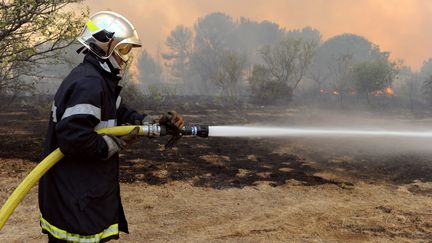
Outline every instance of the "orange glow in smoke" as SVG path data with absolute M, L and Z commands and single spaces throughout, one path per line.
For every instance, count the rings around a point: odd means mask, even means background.
M 394 95 L 394 91 L 391 87 L 387 87 L 382 90 L 374 91 L 370 93 L 370 95 L 375 96 L 381 96 L 385 95 L 388 96 L 392 96 Z
M 394 94 L 394 90 L 390 87 L 388 87 L 384 89 L 384 92 L 389 96 L 393 96 Z

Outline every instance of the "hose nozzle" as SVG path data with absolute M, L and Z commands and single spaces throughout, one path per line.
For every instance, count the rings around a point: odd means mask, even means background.
M 181 131 L 181 133 L 182 135 L 191 136 L 208 137 L 209 131 L 209 127 L 206 125 L 186 125 Z
M 209 127 L 206 125 L 188 125 L 184 126 L 181 130 L 156 123 L 151 124 L 146 122 L 143 127 L 143 134 L 150 137 L 171 136 L 171 137 L 165 146 L 167 148 L 173 147 L 182 136 L 191 136 L 208 137 L 209 133 Z

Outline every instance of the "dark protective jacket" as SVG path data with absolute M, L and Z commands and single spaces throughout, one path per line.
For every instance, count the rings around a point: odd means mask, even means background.
M 119 181 L 119 158 L 118 153 L 107 159 L 108 147 L 102 136 L 96 133 L 95 129 L 114 126 L 127 123 L 134 124 L 137 120 L 142 121 L 145 115 L 128 108 L 121 100 L 119 95 L 121 88 L 118 84 L 119 79 L 103 69 L 96 57 L 89 53 L 85 57 L 83 62 L 71 71 L 59 87 L 54 99 L 45 144 L 43 156 L 46 156 L 59 147 L 65 156 L 42 177 L 39 184 L 39 203 L 41 214 L 41 226 L 44 233 L 48 233 L 56 238 L 71 241 L 95 242 L 118 238 L 119 231 L 129 232 L 120 198 Z

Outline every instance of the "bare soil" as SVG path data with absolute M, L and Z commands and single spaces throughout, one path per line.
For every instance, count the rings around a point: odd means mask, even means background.
M 432 242 L 432 155 L 419 153 L 375 153 L 341 141 L 316 141 L 308 139 L 245 139 L 223 138 L 183 138 L 175 150 L 162 149 L 166 138 L 154 139 L 143 138 L 122 154 L 121 175 L 122 197 L 130 228 L 130 234 L 121 234 L 121 242 L 309 242 Z M 18 109 L 7 108 L 0 112 L 0 204 L 4 203 L 13 190 L 41 158 L 40 154 L 47 124 L 47 116 L 38 114 L 27 108 Z M 280 121 L 288 119 L 288 123 L 296 123 L 297 111 L 257 107 L 256 109 L 219 111 L 215 109 L 204 109 L 199 112 L 182 112 L 188 121 L 213 125 L 242 124 L 252 122 Z M 0 242 L 46 242 L 46 237 L 40 233 L 38 222 L 37 188 L 34 188 L 19 206 L 0 233 Z

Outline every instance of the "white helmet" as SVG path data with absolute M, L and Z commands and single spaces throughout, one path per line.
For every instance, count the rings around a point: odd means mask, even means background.
M 101 59 L 107 59 L 115 52 L 126 62 L 128 61 L 130 52 L 133 47 L 142 47 L 139 37 L 135 28 L 126 18 L 119 14 L 111 11 L 101 11 L 90 17 L 83 29 L 82 33 L 77 38 L 78 41 Z

